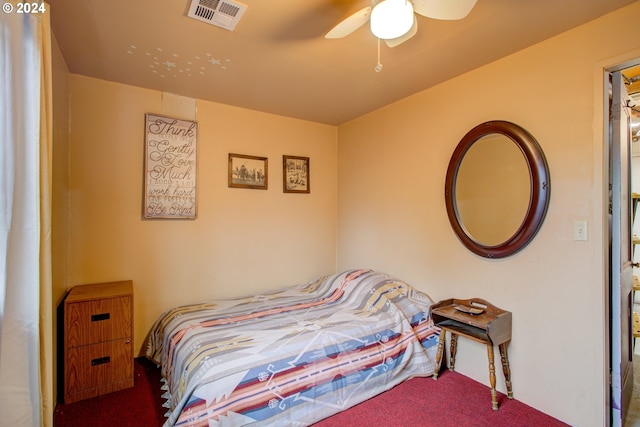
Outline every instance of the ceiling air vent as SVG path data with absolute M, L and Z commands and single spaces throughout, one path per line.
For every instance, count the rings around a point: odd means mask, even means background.
M 192 0 L 187 16 L 203 22 L 223 28 L 232 32 L 247 8 L 247 6 L 239 2 L 227 0 Z

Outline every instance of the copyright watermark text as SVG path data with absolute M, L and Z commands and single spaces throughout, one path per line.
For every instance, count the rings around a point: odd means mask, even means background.
M 14 12 L 18 14 L 37 14 L 46 12 L 46 6 L 44 3 L 36 2 L 25 3 L 21 2 L 14 4 L 6 2 L 2 6 L 2 11 L 5 13 L 12 13 Z

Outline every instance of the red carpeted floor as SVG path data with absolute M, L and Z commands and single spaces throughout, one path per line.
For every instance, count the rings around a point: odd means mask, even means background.
M 498 411 L 491 410 L 490 391 L 488 387 L 455 372 L 444 370 L 436 382 L 431 378 L 416 378 L 409 380 L 390 390 L 341 413 L 317 423 L 314 427 L 357 427 L 366 426 L 387 427 L 404 426 L 419 427 L 566 427 L 567 425 L 516 400 L 511 400 L 502 394 L 497 395 L 500 406 Z M 135 363 L 135 387 L 67 405 L 58 404 L 54 414 L 54 427 L 160 427 L 163 423 L 166 410 L 162 405 L 159 368 L 143 358 L 136 358 Z M 517 378 L 514 376 L 514 393 L 517 398 Z
M 168 409 L 161 407 L 165 400 L 161 398 L 161 380 L 160 370 L 152 363 L 144 358 L 136 358 L 134 365 L 134 387 L 66 405 L 58 403 L 54 412 L 54 427 L 161 427 L 165 419 L 164 414 Z

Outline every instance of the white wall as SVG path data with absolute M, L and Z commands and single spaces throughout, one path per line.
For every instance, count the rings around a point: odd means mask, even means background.
M 395 274 L 427 292 L 433 299 L 481 297 L 513 313 L 513 339 L 509 347 L 515 398 L 568 423 L 581 426 L 603 425 L 608 415 L 605 410 L 607 391 L 605 363 L 604 211 L 605 177 L 603 147 L 604 68 L 632 58 L 640 58 L 640 38 L 622 37 L 617 29 L 635 28 L 640 17 L 640 2 L 628 7 L 345 124 L 339 127 L 338 270 L 349 267 L 370 267 Z M 551 200 L 546 219 L 536 238 L 524 250 L 507 259 L 489 260 L 474 255 L 459 242 L 449 225 L 444 202 L 444 183 L 448 161 L 459 140 L 474 126 L 487 120 L 509 120 L 522 126 L 537 138 L 548 160 L 551 177 Z M 486 349 L 476 342 L 461 341 L 455 369 L 488 385 Z M 590 237 L 588 242 L 572 241 L 572 222 L 577 219 L 588 220 Z M 504 392 L 503 380 L 497 383 Z

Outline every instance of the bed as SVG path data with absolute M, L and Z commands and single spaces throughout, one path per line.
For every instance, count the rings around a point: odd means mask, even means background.
M 439 332 L 430 318 L 431 298 L 402 281 L 372 270 L 350 270 L 334 275 L 321 277 L 305 284 L 287 287 L 247 297 L 214 301 L 178 307 L 168 310 L 157 319 L 147 336 L 146 357 L 161 366 L 167 419 L 164 426 L 307 426 L 368 399 L 412 377 L 432 375 L 434 368 Z

